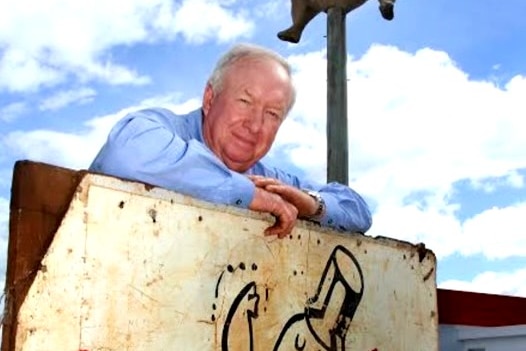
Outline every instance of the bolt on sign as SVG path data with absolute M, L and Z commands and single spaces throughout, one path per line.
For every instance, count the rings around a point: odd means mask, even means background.
M 16 307 L 10 294 L 6 303 L 11 311 L 8 331 L 4 330 L 2 351 L 15 350 L 19 351 L 180 350 L 255 351 L 300 350 L 421 351 L 438 350 L 438 324 L 436 299 L 435 256 L 425 248 L 396 240 L 333 232 L 309 223 L 300 222 L 290 236 L 282 240 L 263 236 L 272 217 L 230 207 L 209 204 L 162 189 L 95 174 L 73 172 L 78 179 L 78 183 L 46 251 L 38 265 L 22 301 Z M 8 269 L 8 284 L 13 282 L 13 269 Z M 50 167 L 40 164 L 32 167 Z M 10 243 L 15 238 L 11 232 Z

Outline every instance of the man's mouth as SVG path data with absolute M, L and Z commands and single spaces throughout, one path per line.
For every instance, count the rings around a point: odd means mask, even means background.
M 255 140 L 252 138 L 244 136 L 236 135 L 235 134 L 233 135 L 237 142 L 243 146 L 248 147 L 253 147 L 255 144 Z

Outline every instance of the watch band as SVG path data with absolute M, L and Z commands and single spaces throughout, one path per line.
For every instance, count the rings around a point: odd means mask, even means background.
M 318 192 L 310 190 L 304 189 L 303 190 L 304 192 L 310 196 L 316 201 L 317 207 L 315 213 L 309 216 L 305 216 L 306 219 L 310 220 L 319 221 L 325 214 L 326 210 L 326 206 L 325 202 L 322 197 Z

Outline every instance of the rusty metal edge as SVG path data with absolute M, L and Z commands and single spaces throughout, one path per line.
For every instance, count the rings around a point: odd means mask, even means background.
M 76 171 L 43 163 L 26 160 L 20 160 L 15 163 L 13 170 L 13 179 L 11 191 L 9 233 L 6 278 L 4 292 L 4 310 L 2 318 L 2 338 L 1 351 L 12 351 L 16 349 L 15 344 L 18 312 L 38 271 L 41 261 L 53 239 L 55 233 L 68 209 L 69 205 L 78 185 L 87 173 L 86 171 Z M 62 182 L 50 182 L 52 177 L 70 180 Z M 56 195 L 54 199 L 39 195 L 52 193 Z M 30 223 L 34 215 L 39 219 L 38 223 Z

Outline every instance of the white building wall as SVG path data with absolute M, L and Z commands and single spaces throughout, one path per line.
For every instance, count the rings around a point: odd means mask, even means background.
M 526 325 L 498 327 L 479 327 L 452 325 L 440 325 L 440 351 L 526 351 Z
M 439 337 L 440 351 L 463 351 L 462 344 L 458 339 L 458 332 L 459 326 L 453 325 L 439 325 Z

